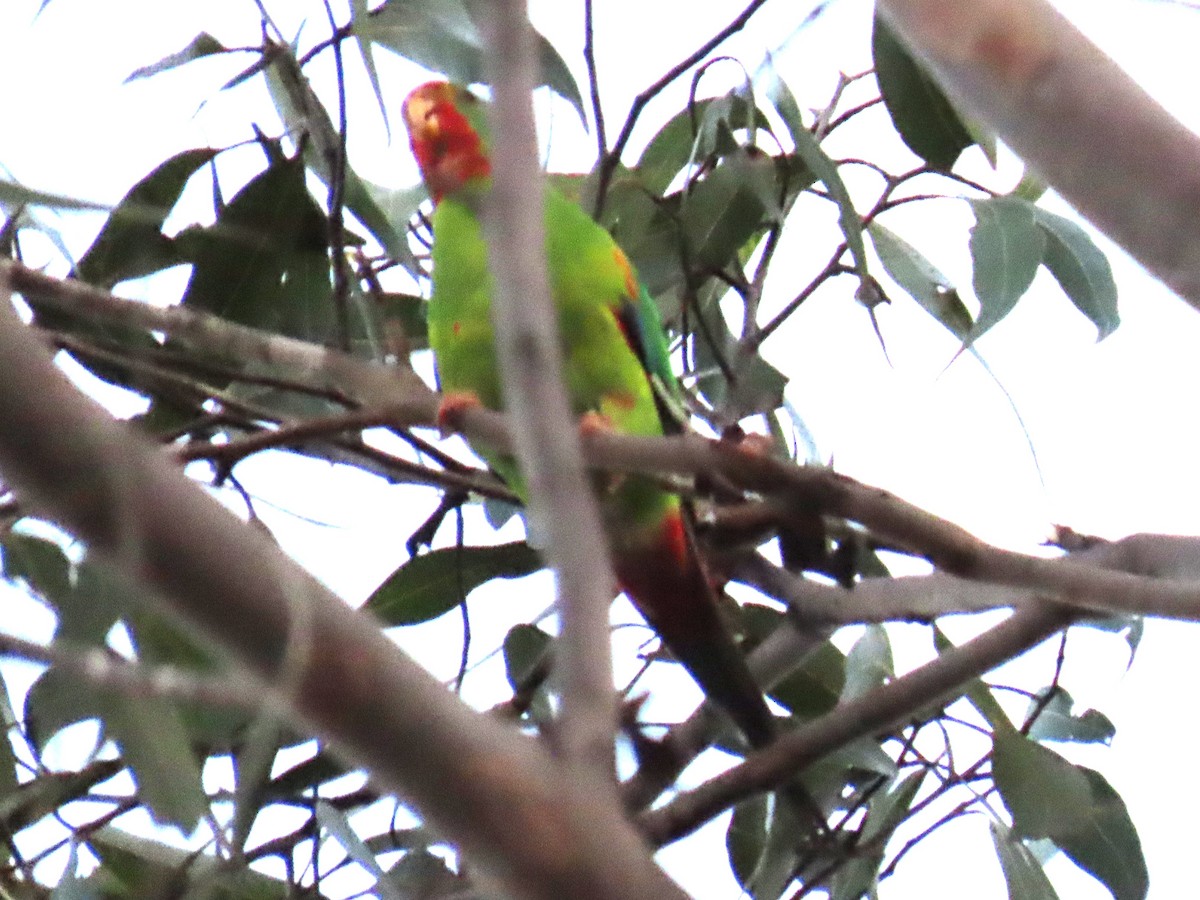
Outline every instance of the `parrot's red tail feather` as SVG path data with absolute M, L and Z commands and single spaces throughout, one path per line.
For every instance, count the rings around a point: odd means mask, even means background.
M 773 739 L 777 731 L 774 717 L 721 618 L 716 593 L 692 545 L 679 510 L 664 521 L 658 538 L 652 545 L 634 548 L 617 546 L 614 560 L 620 585 L 672 653 L 685 666 L 704 691 L 737 724 L 753 747 L 762 747 Z

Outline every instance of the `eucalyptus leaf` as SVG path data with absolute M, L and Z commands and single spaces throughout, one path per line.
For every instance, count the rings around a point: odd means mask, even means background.
M 976 142 L 949 100 L 936 81 L 908 51 L 880 16 L 876 14 L 872 39 L 872 48 L 876 77 L 885 105 L 900 136 L 912 151 L 935 169 L 949 172 L 964 149 Z
M 1045 235 L 1045 249 L 1043 262 L 1075 306 L 1097 327 L 1099 341 L 1113 332 L 1120 324 L 1117 302 L 1117 288 L 1109 261 L 1084 229 L 1075 222 L 1041 208 L 1034 208 L 1035 221 Z
M 442 548 L 414 557 L 399 568 L 372 593 L 365 606 L 388 626 L 412 625 L 434 619 L 455 608 L 478 586 L 495 578 L 515 578 L 530 574 L 544 567 L 540 555 L 522 541 L 491 546 Z
M 973 287 L 981 308 L 972 331 L 972 342 L 1008 315 L 1030 286 L 1045 253 L 1047 237 L 1034 218 L 1034 207 L 1026 201 L 1011 197 L 997 197 L 983 200 L 971 200 L 970 204 L 976 216 L 976 225 L 972 228 L 969 244 L 973 265 Z

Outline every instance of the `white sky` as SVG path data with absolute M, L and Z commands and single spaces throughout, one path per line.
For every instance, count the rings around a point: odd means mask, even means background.
M 1121 289 L 1122 328 L 1098 346 L 1092 328 L 1043 274 L 1012 316 L 980 341 L 979 348 L 1016 402 L 1040 457 L 1044 485 L 1032 466 L 1024 438 L 1001 394 L 977 366 L 965 357 L 943 374 L 956 343 L 900 294 L 879 314 L 894 368 L 884 361 L 866 316 L 845 287 L 820 294 L 766 344 L 764 353 L 793 379 L 788 395 L 840 471 L 888 489 L 1007 547 L 1032 551 L 1055 522 L 1111 537 L 1142 531 L 1199 533 L 1200 483 L 1194 463 L 1200 444 L 1187 388 L 1200 382 L 1200 317 L 1104 241 Z M 254 44 L 258 36 L 249 0 L 165 4 L 151 0 L 55 0 L 35 24 L 36 0 L 0 4 L 0 73 L 6 86 L 6 127 L 0 130 L 0 163 L 31 187 L 113 203 L 155 164 L 183 147 L 227 144 L 250 137 L 247 107 L 269 133 L 275 128 L 259 81 L 218 96 L 215 91 L 241 64 L 209 60 L 155 79 L 121 86 L 127 73 L 183 46 L 203 28 L 230 44 Z M 1188 811 L 1200 798 L 1200 789 L 1177 768 L 1163 791 L 1163 748 L 1195 748 L 1197 721 L 1160 699 L 1200 682 L 1195 625 L 1151 622 L 1137 662 L 1125 675 L 1120 641 L 1102 636 L 1073 638 L 1066 684 L 1079 700 L 1106 711 L 1119 727 L 1112 749 L 1064 752 L 1104 772 L 1128 803 L 1146 849 L 1154 898 L 1176 897 L 1195 881 Z M 246 463 L 237 471 L 268 500 L 333 525 L 314 529 L 285 511 L 267 517 L 291 553 L 356 603 L 403 558 L 402 540 L 435 503 L 432 493 L 384 487 L 372 479 L 273 458 Z M 1200 14 L 1165 3 L 1063 1 L 1060 5 L 1182 121 L 1200 128 L 1195 92 Z M 740 3 L 601 2 L 597 37 L 611 139 L 633 95 L 730 18 Z M 957 835 L 936 836 L 883 887 L 882 898 L 1005 896 L 982 816 Z M 838 66 L 851 73 L 868 67 L 868 3 L 842 0 L 821 21 L 775 55 L 803 107 L 824 105 Z M 885 222 L 926 253 L 961 286 L 970 286 L 965 205 L 948 200 L 933 207 L 937 221 L 910 211 Z M 402 138 L 381 154 L 382 130 L 364 81 L 351 82 L 352 161 L 363 176 L 399 188 L 417 179 Z M 549 600 L 545 590 L 521 587 L 475 594 L 473 611 L 504 603 L 503 619 L 477 615 L 476 649 L 494 645 L 510 624 L 536 615 Z M 801 7 L 777 0 L 722 49 L 753 67 L 790 32 Z M 661 854 L 675 876 L 699 897 L 736 897 L 733 881 L 698 862 L 694 847 L 679 846 Z M 582 41 L 580 5 L 542 0 L 533 4 L 534 20 L 572 63 Z M 457 620 L 416 630 L 401 641 L 439 675 L 452 675 L 457 656 Z M 564 114 L 555 118 L 555 168 L 585 168 L 589 146 Z M 1105 892 L 1064 863 L 1051 869 L 1064 898 L 1104 897 Z M 806 269 L 776 264 L 767 305 L 784 303 L 807 279 Z M 643 142 L 686 91 L 686 79 L 646 112 L 635 143 Z M 419 76 L 411 67 L 387 64 L 382 68 L 393 109 Z M 101 220 L 93 217 L 60 222 L 74 250 L 84 249 Z M 806 229 L 800 228 L 780 259 L 805 259 Z M 1014 184 L 1020 170 L 1008 159 L 1000 176 Z M 310 29 L 324 29 L 324 16 L 315 5 Z M 978 150 L 969 162 L 987 180 Z M 819 242 L 813 252 L 823 260 L 829 245 Z

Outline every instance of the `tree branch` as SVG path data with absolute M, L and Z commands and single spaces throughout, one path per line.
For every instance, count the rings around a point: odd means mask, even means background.
M 169 609 L 224 648 L 256 682 L 263 704 L 285 714 L 289 709 L 315 733 L 328 739 L 349 763 L 368 769 L 381 787 L 406 797 L 440 833 L 461 847 L 485 888 L 519 898 L 679 896 L 676 888 L 654 865 L 624 819 L 577 787 L 575 773 L 555 763 L 516 730 L 470 710 L 397 649 L 373 620 L 352 610 L 282 553 L 267 537 L 237 521 L 158 450 L 115 421 L 69 382 L 31 331 L 18 320 L 9 298 L 7 265 L 0 268 L 0 352 L 7 373 L 0 394 L 0 472 L 31 508 L 79 538 L 100 558 L 143 583 Z M 296 349 L 286 341 L 272 346 Z
M 1200 308 L 1200 234 L 1195 217 L 1200 201 L 1200 138 L 1176 120 L 1045 0 L 980 0 L 968 4 L 939 0 L 882 0 L 879 10 L 935 71 L 943 85 L 972 113 L 984 121 L 1036 171 L 1083 214 L 1192 305 Z M 1098 177 L 1098 173 L 1120 173 L 1119 177 Z
M 727 772 L 682 795 L 668 805 L 642 815 L 640 822 L 648 837 L 658 846 L 680 839 L 739 800 L 775 786 L 844 745 L 859 738 L 889 733 L 934 703 L 948 702 L 962 692 L 964 683 L 1031 648 L 1071 622 L 1075 614 L 1063 606 L 1050 604 L 1021 610 L 987 632 L 895 680 L 851 701 L 843 702 L 831 712 L 794 731 L 784 734 L 773 744 Z
M 484 205 L 484 223 L 494 284 L 492 314 L 498 358 L 515 451 L 528 485 L 531 514 L 547 537 L 546 558 L 557 575 L 557 603 L 563 629 L 554 671 L 563 689 L 563 709 L 556 737 L 568 760 L 584 763 L 612 785 L 615 771 L 614 748 L 617 714 L 608 631 L 609 614 L 615 583 L 598 508 L 585 473 L 576 424 L 564 383 L 557 313 L 549 292 L 543 230 L 544 206 L 531 99 L 537 58 L 523 0 L 499 0 L 489 23 L 489 62 L 494 94 L 492 113 L 493 187 Z M 608 803 L 616 810 L 615 791 L 609 791 Z

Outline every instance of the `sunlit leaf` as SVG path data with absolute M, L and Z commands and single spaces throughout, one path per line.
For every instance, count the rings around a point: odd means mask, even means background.
M 890 641 L 886 630 L 881 624 L 867 625 L 862 635 L 855 643 L 846 658 L 846 678 L 842 693 L 843 700 L 854 699 L 885 683 L 895 675 Z

